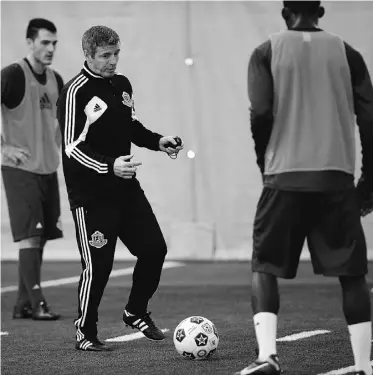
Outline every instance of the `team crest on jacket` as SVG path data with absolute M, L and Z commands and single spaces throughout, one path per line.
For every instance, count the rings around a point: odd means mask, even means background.
M 91 237 L 93 239 L 89 241 L 90 245 L 97 248 L 100 248 L 107 244 L 107 239 L 105 239 L 103 234 L 101 232 L 97 231 L 95 231 Z
M 132 104 L 133 104 L 132 100 L 130 96 L 127 92 L 123 92 L 122 95 L 123 100 L 122 103 L 127 106 L 131 108 L 132 108 Z

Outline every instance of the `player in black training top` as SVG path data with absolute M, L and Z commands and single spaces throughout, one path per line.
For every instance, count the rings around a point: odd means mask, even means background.
M 58 103 L 58 117 L 63 139 L 63 167 L 68 194 L 76 229 L 76 234 L 83 270 L 80 278 L 78 294 L 79 298 L 78 317 L 75 321 L 76 331 L 76 349 L 86 351 L 106 351 L 110 349 L 97 338 L 98 308 L 112 268 L 116 243 L 118 237 L 137 259 L 133 275 L 133 283 L 128 302 L 124 309 L 123 320 L 125 324 L 141 331 L 150 340 L 164 340 L 166 335 L 154 324 L 148 311 L 148 302 L 158 288 L 162 269 L 167 250 L 165 241 L 153 211 L 135 175 L 139 162 L 131 161 L 131 143 L 156 151 L 160 150 L 172 155 L 184 148 L 171 136 L 164 137 L 148 130 L 139 122 L 135 115 L 133 93 L 130 82 L 126 77 L 115 72 L 120 50 L 120 39 L 115 31 L 105 26 L 95 26 L 83 33 L 82 46 L 86 60 L 80 73 L 63 88 Z

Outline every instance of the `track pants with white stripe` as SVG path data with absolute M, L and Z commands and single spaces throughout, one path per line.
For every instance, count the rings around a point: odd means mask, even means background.
M 162 269 L 167 250 L 165 241 L 153 211 L 142 189 L 138 186 L 122 196 L 114 203 L 105 203 L 100 201 L 88 207 L 79 207 L 72 211 L 75 224 L 77 241 L 81 257 L 82 270 L 78 288 L 78 318 L 74 321 L 77 329 L 77 340 L 94 338 L 97 334 L 98 310 L 104 290 L 107 284 L 112 268 L 116 244 L 118 237 L 137 259 L 133 274 L 133 282 L 126 309 L 134 314 L 141 314 L 147 311 L 148 303 L 158 288 Z

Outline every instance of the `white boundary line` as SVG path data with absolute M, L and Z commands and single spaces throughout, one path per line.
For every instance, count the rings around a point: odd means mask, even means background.
M 279 338 L 275 341 L 281 342 L 285 342 L 296 341 L 302 339 L 307 338 L 318 335 L 325 334 L 330 332 L 332 331 L 326 330 L 314 330 L 312 331 L 305 331 L 290 335 L 282 337 L 283 338 Z
M 9 333 L 7 332 L 0 332 L 0 336 L 5 335 L 9 335 Z
M 121 342 L 130 341 L 143 338 L 145 337 L 142 332 L 137 332 L 135 333 L 129 334 L 116 337 L 107 339 L 104 341 L 109 342 Z M 160 331 L 164 332 L 168 332 L 170 330 L 168 329 L 163 329 Z
M 342 368 L 337 370 L 333 370 L 329 372 L 320 374 L 318 375 L 341 375 L 349 373 L 354 372 L 354 366 L 350 366 L 348 367 Z M 373 365 L 373 361 L 371 361 L 370 364 Z
M 73 276 L 75 277 L 64 278 L 53 280 L 45 281 L 41 283 L 41 287 L 44 288 L 64 285 L 78 283 L 81 276 Z M 116 277 L 131 274 L 133 273 L 134 267 L 129 268 L 114 270 L 111 272 L 110 277 Z M 184 263 L 168 261 L 163 264 L 163 269 L 165 269 L 184 266 Z M 1 293 L 16 291 L 18 290 L 18 286 L 9 286 L 1 288 Z

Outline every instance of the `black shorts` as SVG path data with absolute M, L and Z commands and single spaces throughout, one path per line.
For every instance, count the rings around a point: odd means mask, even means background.
M 361 223 L 355 188 L 335 192 L 309 192 L 287 191 L 264 187 L 258 205 L 254 224 L 252 270 L 259 272 L 269 273 L 279 277 L 290 279 L 295 277 L 306 237 L 315 274 L 322 274 L 326 276 L 358 276 L 367 274 L 367 250 L 365 238 Z
M 10 167 L 2 166 L 2 172 L 3 180 L 8 206 L 11 228 L 14 241 L 17 242 L 24 239 L 39 236 L 49 240 L 60 238 L 63 236 L 61 228 L 60 215 L 60 199 L 57 172 L 45 175 L 37 174 L 19 169 Z

